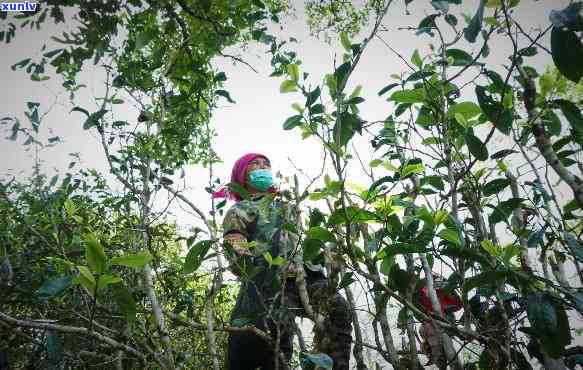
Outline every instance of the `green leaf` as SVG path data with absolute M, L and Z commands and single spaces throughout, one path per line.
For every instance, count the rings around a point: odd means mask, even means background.
M 523 198 L 512 198 L 508 200 L 501 202 L 494 208 L 494 212 L 489 216 L 489 222 L 494 224 L 506 220 L 510 215 L 515 208 L 519 207 L 524 200 Z
M 490 156 L 491 159 L 500 159 L 504 158 L 510 154 L 519 153 L 518 151 L 510 149 L 504 149 L 495 153 Z
M 51 187 L 54 187 L 56 184 L 58 180 L 59 176 L 58 174 L 56 175 L 54 175 L 51 179 L 49 183 L 50 188 Z
M 579 61 L 583 60 L 583 45 L 577 34 L 573 31 L 565 31 L 553 26 L 551 34 L 551 50 L 553 60 L 558 70 L 566 77 L 577 84 L 583 75 L 583 64 Z
M 308 107 L 312 106 L 320 96 L 321 95 L 321 91 L 319 86 L 317 87 L 311 92 L 310 92 L 306 101 L 306 105 L 304 106 Z
M 300 363 L 302 370 L 314 370 L 319 369 L 328 370 L 332 370 L 333 364 L 333 359 L 325 353 L 310 353 L 300 352 Z
M 346 101 L 346 104 L 348 105 L 355 104 L 353 105 L 359 104 L 365 101 L 365 99 L 359 96 L 355 96 L 357 97 L 350 98 L 350 99 Z
M 530 57 L 535 56 L 538 52 L 536 47 L 532 46 L 530 47 L 524 48 L 518 51 L 518 54 L 522 56 Z
M 311 239 L 314 239 L 319 240 L 323 242 L 334 242 L 335 240 L 334 234 L 328 230 L 322 227 L 318 226 L 314 227 L 311 227 L 307 232 L 307 237 Z
M 148 30 L 140 32 L 136 35 L 135 44 L 135 48 L 139 50 L 140 49 L 141 49 L 149 44 L 156 35 L 156 34 L 157 33 L 152 30 Z
M 527 295 L 527 315 L 530 323 L 535 335 L 540 341 L 547 354 L 554 358 L 560 357 L 564 352 L 565 346 L 571 343 L 571 338 L 569 324 L 566 314 L 563 308 L 555 302 L 552 296 L 545 292 L 534 292 Z
M 380 159 L 376 159 L 372 160 L 369 164 L 369 165 L 371 168 L 375 168 L 381 165 L 384 162 Z
M 299 68 L 297 64 L 288 64 L 286 68 L 288 74 L 291 80 L 296 84 L 298 83 L 300 76 L 299 72 Z
M 83 113 L 88 117 L 90 116 L 90 113 L 86 110 L 80 107 L 75 107 L 70 111 L 72 112 L 77 111 Z
M 31 58 L 27 58 L 11 66 L 11 68 L 13 71 L 17 69 L 15 68 L 24 68 L 31 60 Z
M 466 279 L 462 289 L 466 292 L 468 292 L 475 288 L 483 288 L 498 287 L 504 283 L 508 275 L 507 271 L 490 270 Z
M 495 244 L 490 240 L 486 239 L 487 240 L 482 240 L 480 244 L 483 249 L 490 255 L 494 257 L 499 257 L 501 256 L 503 251 L 499 245 Z
M 346 51 L 350 53 L 351 51 L 351 42 L 346 32 L 342 31 L 341 33 L 340 31 L 340 40 L 343 47 Z
M 44 53 L 43 56 L 49 58 L 51 58 L 56 55 L 63 51 L 65 49 L 60 48 L 58 49 L 56 49 L 49 52 Z
M 250 192 L 238 183 L 234 182 L 230 182 L 232 183 L 227 184 L 227 187 L 234 193 L 238 195 L 243 199 L 250 199 Z
M 78 275 L 77 279 L 86 289 L 88 293 L 89 293 L 92 297 L 95 291 L 95 286 L 96 282 L 94 277 L 90 270 L 85 266 L 77 266 L 79 273 L 79 277 Z
M 487 8 L 492 8 L 501 7 L 502 5 L 502 0 L 487 0 L 486 5 Z M 506 5 L 509 9 L 515 7 L 521 1 L 519 0 L 508 0 L 507 2 L 506 0 Z
M 425 99 L 425 90 L 421 88 L 410 90 L 405 90 L 394 92 L 388 100 L 394 101 L 400 103 L 422 103 Z
M 64 276 L 59 278 L 43 283 L 41 287 L 37 290 L 37 294 L 43 299 L 47 299 L 55 297 L 59 295 L 67 289 L 72 285 L 73 278 L 70 276 Z
M 272 260 L 272 265 L 279 266 L 283 265 L 286 261 L 283 257 L 279 256 L 276 257 L 276 258 Z
M 427 252 L 424 246 L 418 244 L 406 243 L 394 243 L 390 247 L 384 248 L 385 252 L 384 252 L 386 256 L 393 256 L 399 254 L 425 253 Z
M 483 190 L 484 197 L 485 196 L 490 196 L 498 193 L 508 186 L 509 184 L 510 186 L 510 182 L 508 179 L 504 178 L 499 178 L 491 181 L 484 185 Z
M 393 182 L 393 177 L 391 176 L 385 176 L 381 178 L 372 183 L 368 191 L 369 194 L 374 192 L 379 186 L 386 182 Z
M 422 60 L 418 50 L 416 49 L 415 49 L 412 56 L 411 61 L 414 65 L 420 68 L 422 67 Z
M 344 273 L 339 284 L 338 289 L 343 289 L 347 287 L 355 281 L 356 281 L 353 277 L 353 273 L 351 272 L 346 272 L 348 273 Z
M 110 265 L 119 265 L 138 269 L 142 268 L 152 260 L 152 256 L 147 252 L 143 252 L 141 253 L 128 255 L 117 257 L 112 258 L 109 262 Z
M 97 281 L 98 287 L 97 286 L 98 291 L 102 290 L 106 287 L 112 284 L 116 284 L 121 282 L 122 281 L 120 277 L 113 275 L 105 274 L 99 276 L 99 280 Z
M 447 115 L 451 118 L 455 117 L 455 114 L 460 114 L 467 120 L 471 119 L 479 115 L 482 111 L 478 105 L 472 102 L 461 102 L 454 105 L 450 105 Z
M 346 216 L 343 209 L 338 209 L 333 212 L 329 218 L 328 223 L 331 225 L 337 225 L 345 223 L 349 221 L 354 224 L 362 223 L 366 223 L 370 221 L 376 220 L 376 214 L 372 212 L 365 210 L 355 206 L 350 206 L 346 208 Z
M 448 228 L 441 230 L 438 235 L 439 236 L 443 239 L 452 243 L 458 246 L 461 246 L 461 244 L 458 231 L 453 229 L 446 229 Z
M 229 92 L 228 91 L 219 89 L 215 91 L 215 94 L 224 97 L 230 103 L 235 103 L 235 102 L 231 97 Z
M 433 216 L 432 215 L 433 221 L 433 223 L 437 226 L 441 224 L 446 222 L 448 218 L 449 214 L 450 213 L 446 210 L 437 210 Z
M 441 253 L 446 256 L 461 258 L 468 260 L 477 262 L 485 266 L 488 266 L 490 262 L 483 254 L 479 253 L 476 249 L 468 248 L 462 248 L 455 246 L 446 246 Z
M 321 250 L 323 246 L 323 244 L 320 240 L 305 238 L 302 243 L 303 257 L 305 261 L 311 261 L 319 255 Z
M 334 77 L 336 82 L 336 88 L 338 92 L 342 92 L 344 88 L 346 83 L 348 73 L 349 73 L 351 67 L 351 63 L 350 62 L 346 62 L 341 65 L 336 69 L 334 73 Z
M 438 14 L 432 14 L 427 16 L 421 20 L 418 26 L 418 31 L 415 33 L 418 35 L 425 33 L 426 33 L 433 37 L 434 36 L 433 29 L 436 28 L 435 19 L 440 15 Z
M 471 43 L 475 43 L 476 39 L 482 28 L 483 17 L 484 17 L 485 0 L 480 0 L 478 8 L 474 16 L 470 22 L 467 28 L 464 29 L 464 38 Z
M 107 262 L 107 258 L 104 252 L 103 246 L 99 242 L 94 234 L 90 233 L 90 234 L 85 235 L 85 243 L 86 259 L 88 264 L 92 271 L 98 274 L 102 274 L 106 270 Z
M 270 267 L 273 263 L 273 257 L 272 257 L 270 252 L 269 251 L 262 254 L 264 258 L 268 263 Z
M 416 279 L 415 275 L 412 274 L 402 269 L 396 264 L 391 270 L 389 274 L 389 281 L 394 288 L 399 292 L 403 294 L 408 291 L 408 290 L 411 285 L 412 280 Z
M 334 126 L 333 131 L 334 138 L 335 143 L 338 139 L 338 128 L 340 124 L 340 142 L 336 144 L 338 144 L 341 146 L 346 146 L 352 138 L 356 131 L 361 131 L 361 122 L 358 116 L 347 112 L 344 112 Z
M 458 23 L 457 17 L 451 14 L 447 14 L 445 17 L 446 22 L 450 25 L 456 27 Z
M 89 115 L 83 125 L 83 129 L 87 130 L 97 125 L 98 125 L 99 122 L 108 111 L 104 109 L 103 109 Z M 76 110 L 80 110 L 75 108 L 72 110 Z
M 223 82 L 227 80 L 227 76 L 226 76 L 225 72 L 219 72 L 214 76 L 213 80 L 217 82 Z
M 574 132 L 583 135 L 583 116 L 581 112 L 577 106 L 573 102 L 563 99 L 553 100 L 553 103 L 559 106 L 565 117 L 570 123 L 572 128 Z
M 415 174 L 419 174 L 424 172 L 425 168 L 422 163 L 407 163 L 402 169 L 400 172 L 400 178 L 403 179 L 407 178 L 410 175 Z
M 388 255 L 384 257 L 381 263 L 379 271 L 383 274 L 387 276 L 390 274 L 393 267 L 396 263 L 395 259 L 395 255 L 394 254 L 392 255 Z
M 456 120 L 461 126 L 465 127 L 469 127 L 469 125 L 467 120 L 463 115 L 459 113 L 455 113 L 454 116 Z
M 573 2 L 568 6 L 564 9 L 560 11 L 552 10 L 549 17 L 554 27 L 561 28 L 565 28 L 571 31 L 583 31 L 583 17 L 581 13 L 583 8 L 583 3 L 579 2 Z
M 452 58 L 453 60 L 453 66 L 463 66 L 468 65 L 473 63 L 473 59 L 471 55 L 464 51 L 460 49 L 447 49 L 446 52 L 446 57 L 448 58 Z
M 117 305 L 121 311 L 126 317 L 126 319 L 130 324 L 136 322 L 136 302 L 134 298 L 126 286 L 122 283 L 118 284 L 114 284 L 112 288 L 114 300 Z
M 514 118 L 512 111 L 503 107 L 502 104 L 497 102 L 490 96 L 486 94 L 486 89 L 482 86 L 476 86 L 475 90 L 480 107 L 486 116 L 495 126 L 499 130 L 506 135 L 510 134 L 512 123 Z
M 449 2 L 445 0 L 433 0 L 432 2 L 431 0 L 431 5 L 437 10 L 445 14 L 446 13 L 448 13 L 449 9 Z
M 213 240 L 203 240 L 194 245 L 189 251 L 186 257 L 185 262 L 183 269 L 183 274 L 189 274 L 196 271 L 200 266 L 204 260 L 213 243 Z
M 396 108 L 394 112 L 394 115 L 397 117 L 401 116 L 405 111 L 411 107 L 412 103 L 400 103 Z M 418 120 L 419 122 L 419 119 Z
M 120 309 L 125 315 L 128 322 L 131 324 L 136 321 L 136 304 L 134 299 L 132 295 L 127 288 L 122 282 L 118 284 L 114 284 L 112 288 L 114 298 L 116 303 Z
M 325 217 L 323 213 L 317 208 L 313 208 L 310 212 L 309 219 L 309 226 L 311 227 L 318 226 L 324 222 L 325 222 Z
M 379 97 L 380 96 L 381 96 L 395 87 L 396 87 L 400 85 L 399 83 L 391 83 L 383 88 L 377 93 Z
M 302 115 L 296 115 L 290 117 L 284 122 L 283 127 L 284 130 L 290 130 L 300 125 L 301 125 L 303 117 Z
M 296 82 L 292 80 L 284 80 L 280 86 L 280 93 L 287 93 L 297 91 Z
M 430 185 L 435 188 L 439 190 L 443 190 L 445 189 L 445 185 L 443 180 L 440 176 L 436 175 L 432 175 L 430 176 L 426 176 L 421 179 L 421 185 L 429 184 Z
M 324 113 L 325 109 L 325 107 L 321 104 L 315 104 L 310 108 L 309 113 L 312 115 L 316 115 Z
M 480 141 L 477 137 L 470 133 L 465 135 L 465 139 L 469 150 L 472 155 L 477 159 L 481 161 L 484 161 L 488 159 L 488 151 L 485 144 Z
M 335 76 L 331 74 L 326 74 L 325 77 L 326 86 L 327 86 L 331 95 L 333 95 L 337 93 L 337 88 L 338 88 Z
M 543 121 L 545 124 L 545 126 L 550 134 L 555 136 L 559 136 L 561 132 L 561 122 L 557 115 L 551 110 L 549 109 L 544 112 L 543 117 Z
M 231 321 L 231 325 L 235 327 L 242 327 L 244 326 L 253 324 L 253 320 L 252 320 L 248 318 L 237 318 Z

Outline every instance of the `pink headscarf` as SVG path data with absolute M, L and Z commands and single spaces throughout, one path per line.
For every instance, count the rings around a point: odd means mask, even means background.
M 265 158 L 267 161 L 268 159 L 265 155 L 257 153 L 247 153 L 238 159 L 235 163 L 232 169 L 231 178 L 231 183 L 237 183 L 244 187 L 246 183 L 246 169 L 250 162 L 259 157 Z M 222 187 L 212 194 L 212 198 L 226 198 L 237 202 L 241 200 L 240 196 L 232 191 L 226 186 L 222 186 Z

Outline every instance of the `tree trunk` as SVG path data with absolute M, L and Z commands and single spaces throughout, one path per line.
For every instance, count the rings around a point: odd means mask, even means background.
M 353 294 L 350 287 L 346 287 L 345 290 L 346 295 L 352 314 L 354 331 L 355 333 L 355 339 L 353 353 L 355 357 L 357 364 L 357 370 L 366 370 L 368 369 L 364 362 L 363 351 L 363 344 L 362 333 L 358 316 L 355 310 L 355 303 Z

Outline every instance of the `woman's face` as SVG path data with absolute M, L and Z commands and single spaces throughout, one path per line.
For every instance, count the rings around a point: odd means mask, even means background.
M 254 170 L 261 169 L 271 169 L 271 166 L 269 160 L 263 157 L 258 157 L 248 163 L 246 170 L 245 176 L 246 180 L 246 187 L 249 188 L 247 185 L 249 182 L 249 173 Z

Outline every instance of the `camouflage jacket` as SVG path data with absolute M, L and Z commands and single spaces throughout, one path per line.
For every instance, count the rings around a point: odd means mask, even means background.
M 274 260 L 279 256 L 288 261 L 298 244 L 298 229 L 299 215 L 296 209 L 289 203 L 280 199 L 275 195 L 269 194 L 253 200 L 242 200 L 231 207 L 227 212 L 223 221 L 223 236 L 234 232 L 246 235 L 248 243 L 247 247 L 253 252 L 254 260 L 265 259 L 264 254 L 268 251 Z M 323 266 L 304 263 L 311 271 L 323 271 Z
M 273 281 L 277 280 L 281 282 L 279 270 L 283 261 L 292 261 L 292 253 L 296 248 L 299 241 L 296 228 L 298 220 L 298 213 L 290 203 L 280 200 L 277 196 L 270 194 L 257 199 L 243 200 L 232 206 L 227 212 L 223 221 L 223 234 L 240 233 L 246 236 L 248 242 L 247 246 L 254 256 L 237 256 L 229 246 L 225 245 L 225 252 L 231 264 L 231 271 L 241 277 L 242 284 L 233 314 L 233 318 L 245 316 L 262 311 L 261 306 L 264 301 L 273 298 L 277 289 L 273 289 Z M 303 265 L 313 271 L 323 271 L 322 266 L 307 264 Z M 271 257 L 272 261 L 276 261 L 280 256 L 279 262 L 270 267 L 265 255 L 267 251 Z
M 224 235 L 236 232 L 245 235 L 249 244 L 247 245 L 256 259 L 264 259 L 263 255 L 268 251 L 274 260 L 278 255 L 287 261 L 298 242 L 297 234 L 288 231 L 296 222 L 297 214 L 289 203 L 280 200 L 270 194 L 254 200 L 242 200 L 231 207 L 227 212 L 223 221 L 223 231 Z

